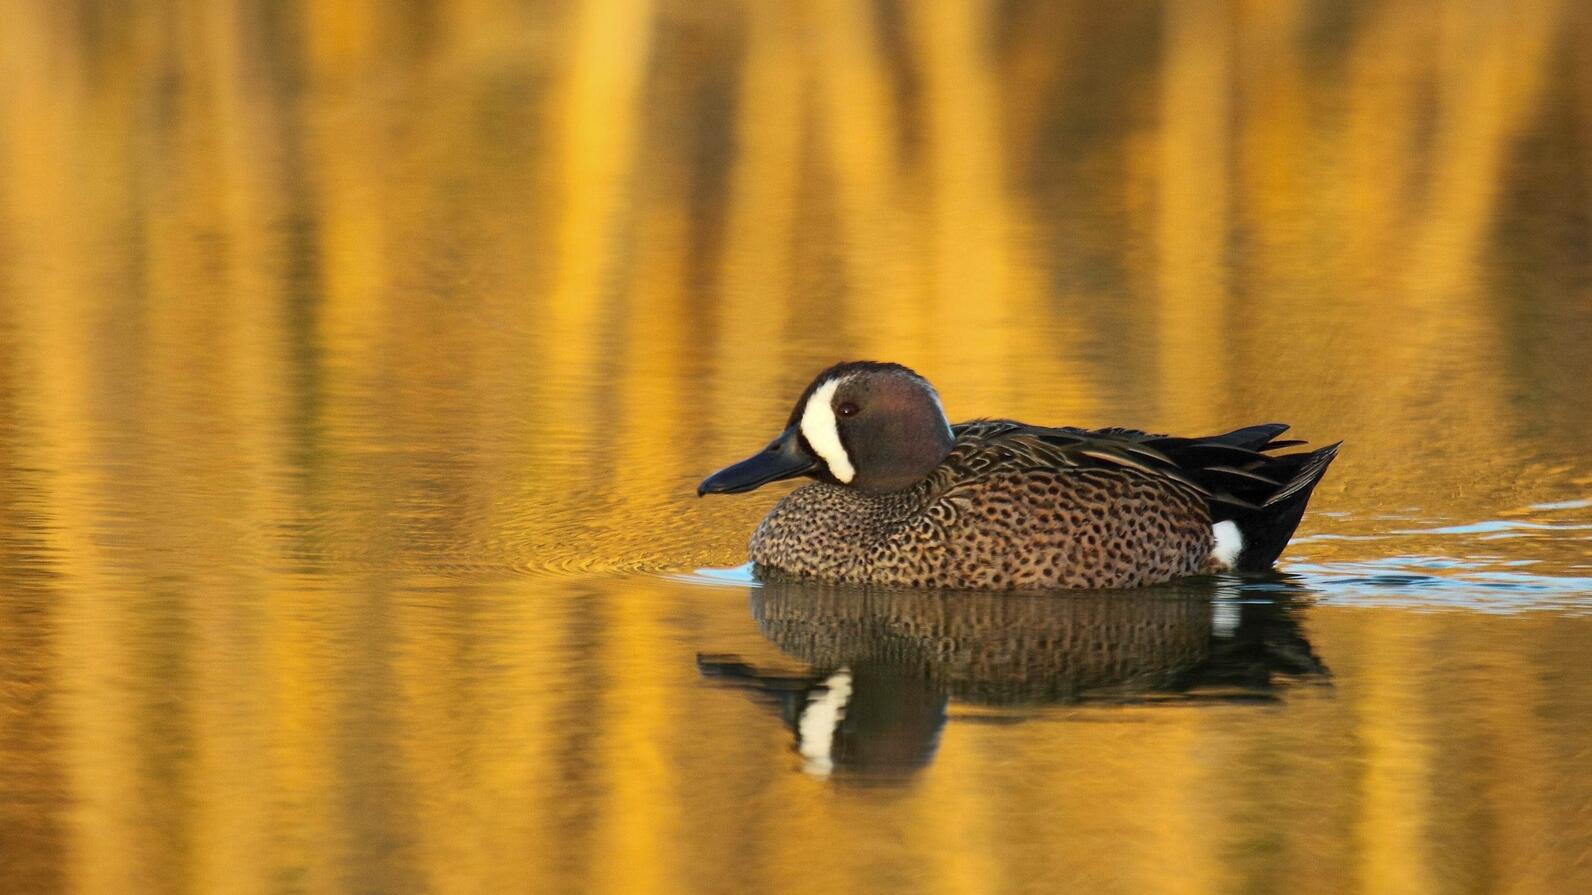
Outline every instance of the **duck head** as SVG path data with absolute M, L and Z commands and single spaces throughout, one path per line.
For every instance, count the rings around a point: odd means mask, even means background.
M 712 474 L 699 485 L 697 494 L 745 492 L 775 481 L 803 475 L 875 494 L 905 489 L 923 480 L 950 453 L 954 437 L 936 392 L 926 380 L 906 367 L 892 363 L 850 362 L 836 365 L 820 373 L 798 399 L 784 431 L 757 454 Z

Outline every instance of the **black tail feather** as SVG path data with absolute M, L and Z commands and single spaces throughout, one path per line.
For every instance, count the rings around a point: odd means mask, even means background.
M 1309 452 L 1272 457 L 1255 472 L 1284 483 L 1253 509 L 1226 506 L 1212 502 L 1213 521 L 1229 519 L 1237 525 L 1242 536 L 1242 547 L 1235 564 L 1236 571 L 1252 572 L 1268 570 L 1286 547 L 1304 513 L 1311 494 L 1339 450 L 1340 442 Z
M 1254 451 L 1262 450 L 1273 445 L 1274 439 L 1289 428 L 1288 424 L 1270 423 L 1246 427 L 1223 434 L 1209 437 L 1189 440 L 1199 443 L 1228 445 Z

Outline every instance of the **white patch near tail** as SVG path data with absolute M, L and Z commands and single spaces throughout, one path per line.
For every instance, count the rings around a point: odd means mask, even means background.
M 1231 638 L 1238 628 L 1241 621 L 1241 609 L 1239 604 L 1229 599 L 1219 598 L 1213 603 L 1211 625 L 1213 634 L 1218 637 L 1225 638 Z
M 1218 523 L 1212 526 L 1214 545 L 1211 555 L 1211 561 L 1228 570 L 1234 569 L 1238 558 L 1243 548 L 1243 536 L 1237 524 L 1229 519 Z
M 826 464 L 834 478 L 843 483 L 848 483 L 854 478 L 855 472 L 839 436 L 837 421 L 831 405 L 835 392 L 842 380 L 836 379 L 826 382 L 814 391 L 808 400 L 800 421 L 800 431 Z
M 848 669 L 842 668 L 825 680 L 821 688 L 810 695 L 797 723 L 798 750 L 804 760 L 803 771 L 816 776 L 827 777 L 834 767 L 832 755 L 834 734 L 846 714 L 846 707 L 852 692 L 851 675 Z

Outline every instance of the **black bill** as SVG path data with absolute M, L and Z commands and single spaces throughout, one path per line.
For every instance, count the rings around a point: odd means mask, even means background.
M 699 497 L 710 493 L 738 493 L 752 490 L 770 482 L 806 474 L 819 466 L 820 461 L 804 449 L 799 430 L 796 426 L 791 426 L 759 453 L 714 473 L 700 483 L 698 490 Z

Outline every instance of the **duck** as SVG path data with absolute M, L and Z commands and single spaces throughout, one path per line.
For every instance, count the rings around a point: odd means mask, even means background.
M 935 388 L 922 375 L 898 363 L 848 360 L 821 371 L 801 393 L 782 432 L 758 453 L 716 471 L 698 484 L 697 495 L 745 493 L 774 482 L 800 477 L 813 480 L 782 497 L 755 529 L 747 549 L 756 574 L 851 584 L 986 590 L 1145 587 L 1196 575 L 1266 573 L 1285 549 L 1342 441 L 1313 450 L 1286 451 L 1306 442 L 1278 439 L 1290 427 L 1271 422 L 1204 437 L 1175 437 L 1126 428 L 1047 427 L 988 417 L 951 425 Z

